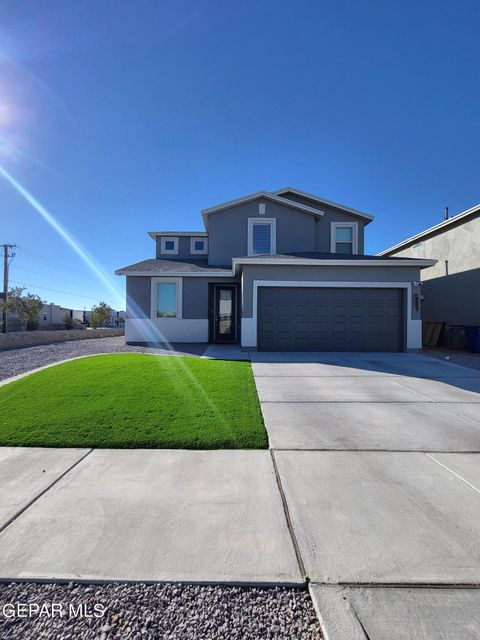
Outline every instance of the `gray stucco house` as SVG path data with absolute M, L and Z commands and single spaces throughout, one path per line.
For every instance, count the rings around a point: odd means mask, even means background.
M 398 351 L 421 348 L 420 269 L 434 265 L 435 260 L 364 255 L 364 231 L 374 218 L 357 210 L 290 188 L 273 192 L 261 192 L 202 210 L 205 231 L 154 231 L 149 233 L 156 246 L 156 257 L 119 269 L 115 274 L 126 276 L 127 309 L 126 338 L 127 343 L 196 342 L 240 343 L 243 349 L 281 351 Z
M 426 258 L 435 259 L 436 263 L 422 272 L 422 318 L 427 321 L 439 321 L 451 326 L 465 325 L 470 326 L 480 326 L 480 204 L 452 217 L 447 217 L 442 222 L 419 233 L 381 252 L 378 256 L 385 257 Z

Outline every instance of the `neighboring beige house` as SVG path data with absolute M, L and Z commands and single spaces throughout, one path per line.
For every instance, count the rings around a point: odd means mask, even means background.
M 436 259 L 438 263 L 422 270 L 422 318 L 426 321 L 442 321 L 448 326 L 480 326 L 480 204 L 479 204 L 413 236 L 379 253 L 380 256 Z

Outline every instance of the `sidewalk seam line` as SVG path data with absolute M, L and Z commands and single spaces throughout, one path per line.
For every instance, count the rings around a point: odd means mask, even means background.
M 288 530 L 289 531 L 297 561 L 302 577 L 308 585 L 309 579 L 307 575 L 294 529 L 290 514 L 288 505 L 282 484 L 276 461 L 273 449 L 270 448 L 270 453 L 272 461 L 277 484 L 282 502 Z
M 84 460 L 88 455 L 95 450 L 91 448 L 79 459 L 73 464 L 69 467 L 55 479 L 43 490 L 39 493 L 22 508 L 17 512 L 5 523 L 0 528 L 0 534 L 2 534 L 11 524 L 37 501 L 65 476 L 74 468 Z

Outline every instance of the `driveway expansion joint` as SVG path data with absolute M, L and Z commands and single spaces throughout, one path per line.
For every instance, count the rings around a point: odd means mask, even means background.
M 434 458 L 430 453 L 424 454 L 431 460 L 447 471 L 449 473 L 466 485 L 476 493 L 480 496 L 480 490 L 467 480 L 444 464 Z M 438 453 L 437 451 L 432 453 Z

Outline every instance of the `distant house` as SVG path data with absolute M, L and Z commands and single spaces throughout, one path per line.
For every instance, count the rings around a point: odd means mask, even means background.
M 71 309 L 63 307 L 53 303 L 44 303 L 37 319 L 38 329 L 43 330 L 50 330 L 65 329 L 64 319 L 66 315 L 73 319 L 78 328 L 86 327 L 88 323 L 91 311 Z M 118 311 L 111 308 L 109 320 L 103 326 L 111 328 L 118 327 L 123 327 L 126 315 L 126 311 Z M 9 313 L 8 318 L 8 332 L 19 331 L 24 329 L 16 313 Z
M 257 193 L 202 210 L 205 231 L 153 231 L 149 233 L 156 246 L 155 257 L 117 270 L 115 274 L 126 276 L 127 311 L 125 330 L 127 343 L 191 342 L 239 343 L 243 349 L 277 351 L 399 351 L 421 348 L 421 328 L 419 283 L 421 269 L 432 266 L 434 261 L 425 259 L 369 256 L 364 255 L 364 231 L 374 218 L 365 213 L 292 188 Z
M 38 324 L 38 329 L 57 329 L 64 328 L 64 319 L 65 315 L 69 316 L 73 319 L 77 319 L 81 321 L 81 316 L 79 317 L 76 311 L 62 307 L 53 303 L 44 303 L 42 310 L 39 315 Z
M 110 315 L 109 320 L 102 326 L 112 328 L 119 327 L 124 327 L 126 315 L 126 311 L 118 311 L 110 308 Z M 91 314 L 91 310 L 87 310 L 82 312 L 83 321 L 86 325 L 89 322 Z
M 37 327 L 44 330 L 61 329 L 65 329 L 64 320 L 65 315 L 69 315 L 72 319 L 77 320 L 81 323 L 83 318 L 83 312 L 62 307 L 52 302 L 53 303 L 43 303 L 42 308 L 37 317 Z M 9 311 L 8 318 L 8 332 L 19 331 L 24 329 L 16 313 Z
M 440 321 L 450 326 L 480 326 L 480 204 L 469 209 L 419 233 L 379 253 L 379 257 L 393 257 L 435 259 L 436 263 L 422 271 L 422 318 L 427 321 Z

